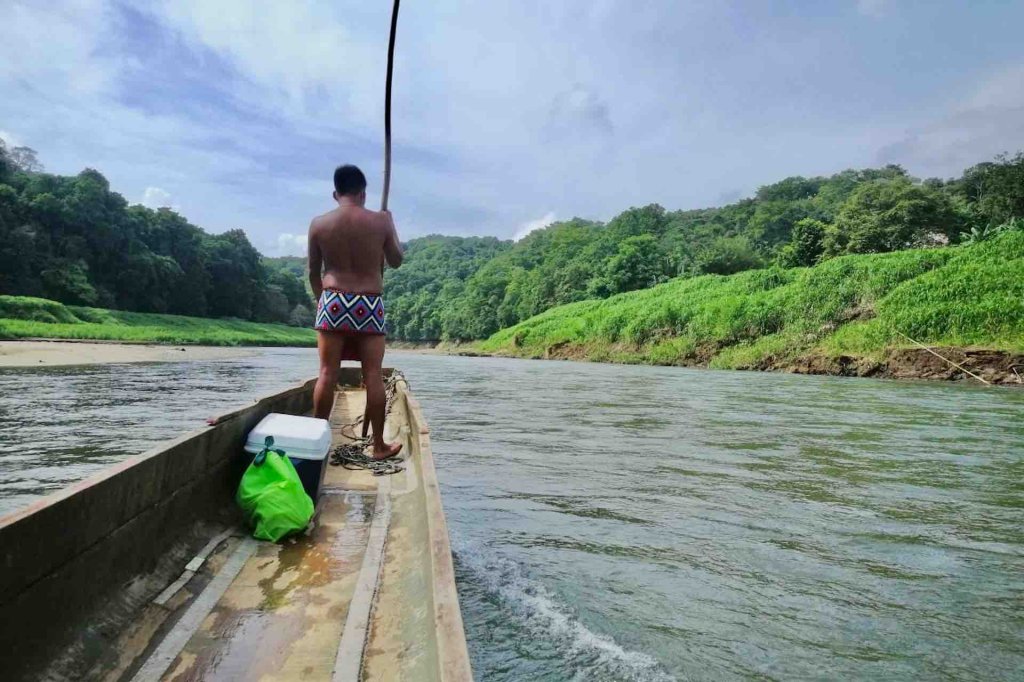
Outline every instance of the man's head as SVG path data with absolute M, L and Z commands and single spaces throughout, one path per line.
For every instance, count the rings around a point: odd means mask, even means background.
M 337 167 L 334 173 L 334 184 L 335 190 L 333 195 L 336 200 L 345 197 L 361 205 L 365 204 L 367 182 L 364 174 L 359 168 L 353 165 L 346 164 Z

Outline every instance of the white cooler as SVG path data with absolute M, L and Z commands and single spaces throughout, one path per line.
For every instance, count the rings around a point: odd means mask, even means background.
M 325 460 L 331 444 L 331 433 L 328 420 L 275 413 L 271 413 L 262 419 L 249 433 L 245 445 L 245 451 L 255 455 L 262 450 L 267 436 L 273 436 L 274 442 L 273 449 L 283 450 L 294 466 L 303 484 L 305 490 L 315 504 L 317 502 L 325 471 Z

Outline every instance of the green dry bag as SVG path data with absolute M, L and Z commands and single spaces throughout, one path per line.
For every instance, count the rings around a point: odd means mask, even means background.
M 276 542 L 289 534 L 303 530 L 308 524 L 314 512 L 313 502 L 307 494 L 293 465 L 282 450 L 272 448 L 274 441 L 270 435 L 265 440 L 264 448 L 257 454 L 242 477 L 235 499 L 254 528 L 253 537 Z

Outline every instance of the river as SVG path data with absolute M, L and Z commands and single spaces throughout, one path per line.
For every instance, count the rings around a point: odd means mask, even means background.
M 947 384 L 443 356 L 394 352 L 389 361 L 405 371 L 429 418 L 456 560 L 457 580 L 474 670 L 479 680 L 1019 679 L 1024 666 L 1024 391 Z M 211 362 L 0 370 L 0 514 L 202 423 L 202 419 L 313 374 L 315 357 L 306 350 L 268 350 L 255 356 Z

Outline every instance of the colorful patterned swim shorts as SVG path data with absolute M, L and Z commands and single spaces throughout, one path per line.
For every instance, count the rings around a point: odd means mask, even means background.
M 382 296 L 375 294 L 356 294 L 324 289 L 319 299 L 314 328 L 318 330 L 347 332 L 355 334 L 370 334 L 381 335 L 386 334 L 386 323 Z

